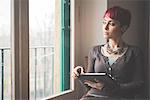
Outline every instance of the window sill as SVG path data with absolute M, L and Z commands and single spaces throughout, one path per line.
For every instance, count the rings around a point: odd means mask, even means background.
M 67 90 L 58 94 L 53 95 L 42 99 L 43 100 L 47 100 L 54 99 L 63 95 L 65 95 L 74 91 L 75 90 Z

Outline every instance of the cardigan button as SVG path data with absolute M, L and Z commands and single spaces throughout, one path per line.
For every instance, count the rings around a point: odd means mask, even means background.
M 111 76 L 113 75 L 109 74 L 110 77 L 113 77 Z
M 109 66 L 108 70 L 111 71 L 112 70 Z

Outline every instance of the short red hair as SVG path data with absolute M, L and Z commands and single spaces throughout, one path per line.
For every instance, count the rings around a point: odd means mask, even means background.
M 112 18 L 110 19 L 114 19 L 120 22 L 121 26 L 127 25 L 128 27 L 130 25 L 131 15 L 130 11 L 126 9 L 122 8 L 118 6 L 114 6 L 114 7 L 107 9 L 103 17 L 104 19 L 106 16 Z

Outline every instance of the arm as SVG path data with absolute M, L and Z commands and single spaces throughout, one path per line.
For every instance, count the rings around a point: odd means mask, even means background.
M 88 73 L 93 72 L 94 74 L 95 70 L 94 72 L 95 60 L 96 60 L 95 55 L 95 49 L 97 48 L 93 47 L 90 51 L 88 55 L 88 63 L 87 72 L 90 72 Z M 88 81 L 88 80 L 83 84 L 86 84 L 88 87 L 93 88 L 100 90 L 104 87 L 104 84 L 98 81 L 99 80 L 93 81 Z
M 94 65 L 95 61 L 94 52 L 94 48 L 92 48 L 89 53 L 88 56 L 88 63 L 87 72 L 94 72 Z

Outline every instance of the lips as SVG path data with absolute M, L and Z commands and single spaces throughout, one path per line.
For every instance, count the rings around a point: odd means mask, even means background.
M 104 32 L 104 35 L 108 35 L 110 33 L 108 32 Z

